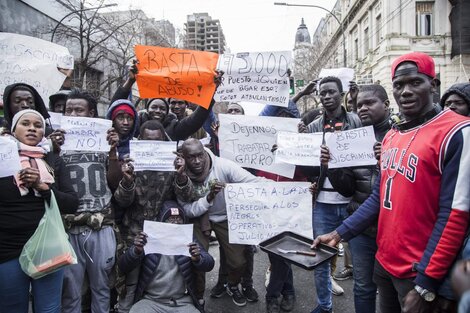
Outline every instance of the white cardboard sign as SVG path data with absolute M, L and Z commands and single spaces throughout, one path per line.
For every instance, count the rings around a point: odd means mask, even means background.
M 275 153 L 275 163 L 285 163 L 308 166 L 320 166 L 320 148 L 322 141 L 322 133 L 303 133 L 279 132 L 277 138 L 277 145 L 278 147 Z
M 218 87 L 214 97 L 218 101 L 238 102 L 242 101 L 268 104 L 285 107 L 288 107 L 289 93 L 289 80 L 287 71 L 292 60 L 291 52 L 287 51 L 280 52 L 245 52 L 233 54 L 224 54 L 219 56 L 218 69 L 223 70 L 222 84 Z
M 377 164 L 377 160 L 374 153 L 373 147 L 376 142 L 373 126 L 368 126 L 359 128 L 326 134 L 325 139 L 330 152 L 330 161 L 328 167 L 331 168 L 336 168 L 373 165 Z
M 0 137 L 0 177 L 6 177 L 15 175 L 21 170 L 20 157 L 19 159 L 18 148 L 17 143 L 10 139 L 6 137 Z
M 104 119 L 95 118 L 94 118 L 63 116 L 61 119 L 61 129 L 66 131 L 64 145 L 60 148 L 65 151 L 96 151 L 107 152 L 110 150 L 110 146 L 106 140 L 107 132 L 112 126 L 112 121 Z
M 188 245 L 193 241 L 193 224 L 176 224 L 156 222 L 144 220 L 143 231 L 148 235 L 147 242 L 144 248 L 146 254 L 156 253 L 164 255 L 181 255 L 190 256 Z
M 66 76 L 56 68 L 73 69 L 74 65 L 74 59 L 66 47 L 37 38 L 18 34 L 8 33 L 0 33 L 0 97 L 3 97 L 3 92 L 6 86 L 15 83 L 25 83 L 32 86 L 38 91 L 46 105 L 49 101 L 48 97 L 59 90 L 66 77 Z
M 133 160 L 134 168 L 135 171 L 153 170 L 154 171 L 175 171 L 174 162 L 176 155 L 172 152 L 176 152 L 176 142 L 157 141 L 149 140 L 132 140 L 129 142 L 130 146 L 130 156 Z
M 274 155 L 271 151 L 273 146 L 276 142 L 278 131 L 296 132 L 299 119 L 291 118 L 256 116 L 219 114 L 220 125 L 219 132 L 219 140 L 220 156 L 233 161 L 243 167 L 253 168 L 284 176 L 289 178 L 293 178 L 295 169 L 294 165 L 285 163 L 279 164 L 274 162 Z
M 229 233 L 229 242 L 237 244 L 257 244 L 262 241 L 272 237 L 284 231 L 294 231 L 307 237 L 312 238 L 312 196 L 309 190 L 310 183 L 306 182 L 268 182 L 262 183 L 228 184 L 224 190 L 227 210 Z

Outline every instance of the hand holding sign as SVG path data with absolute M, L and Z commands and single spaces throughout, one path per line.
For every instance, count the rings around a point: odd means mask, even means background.
M 136 45 L 135 48 L 135 53 L 138 60 L 137 68 L 138 68 L 137 82 L 141 98 L 166 98 L 173 97 L 189 101 L 205 108 L 209 107 L 216 88 L 214 78 L 218 57 L 216 53 L 149 46 Z

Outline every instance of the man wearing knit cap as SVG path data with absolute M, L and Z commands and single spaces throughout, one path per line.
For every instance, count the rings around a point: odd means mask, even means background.
M 433 58 L 423 53 L 413 52 L 397 58 L 392 65 L 392 79 L 393 93 L 404 121 L 395 124 L 383 140 L 380 162 L 381 178 L 377 180 L 371 195 L 359 208 L 334 231 L 316 238 L 313 247 L 322 242 L 333 246 L 342 239 L 349 240 L 363 231 L 378 217 L 377 243 L 378 247 L 374 272 L 374 279 L 379 291 L 380 311 L 384 313 L 399 312 L 433 312 L 433 308 L 439 311 L 451 302 L 436 294 L 458 255 L 466 234 L 469 222 L 470 190 L 467 185 L 470 178 L 470 119 L 446 110 L 442 112 L 432 104 L 432 97 L 437 85 Z
M 453 111 L 464 116 L 470 116 L 470 83 L 458 83 L 451 86 L 444 94 L 441 99 L 440 103 L 442 107 L 448 108 Z
M 113 121 L 113 128 L 117 133 L 119 137 L 119 142 L 117 146 L 118 158 L 121 160 L 130 152 L 129 147 L 129 141 L 132 140 L 135 134 L 138 127 L 138 115 L 136 110 L 133 104 L 128 100 L 124 99 L 120 99 L 113 102 L 109 108 L 107 113 L 106 118 Z

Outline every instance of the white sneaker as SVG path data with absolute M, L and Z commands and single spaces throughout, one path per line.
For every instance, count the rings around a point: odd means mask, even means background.
M 331 277 L 330 277 L 332 288 L 332 294 L 338 296 L 344 294 L 344 289 Z
M 265 288 L 267 288 L 269 284 L 270 280 L 271 270 L 270 266 L 269 266 L 266 271 L 265 276 Z
M 342 243 L 339 243 L 338 248 L 338 256 L 342 257 L 343 255 L 344 257 L 344 247 Z

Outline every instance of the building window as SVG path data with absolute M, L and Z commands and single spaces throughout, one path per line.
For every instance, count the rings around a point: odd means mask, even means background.
M 416 10 L 417 36 L 431 36 L 433 33 L 433 14 L 434 2 L 416 2 Z
M 356 37 L 354 41 L 354 53 L 356 61 L 358 58 L 359 60 L 359 47 L 358 38 Z
M 364 33 L 364 53 L 363 53 L 365 57 L 368 53 L 369 47 L 369 28 L 365 28 Z
M 381 15 L 378 15 L 376 18 L 376 26 L 375 39 L 375 43 L 376 47 L 380 45 L 379 44 L 381 39 L 382 28 L 381 21 Z

